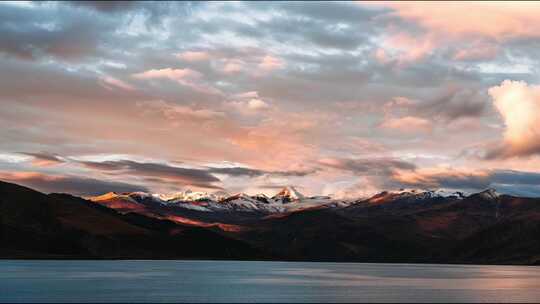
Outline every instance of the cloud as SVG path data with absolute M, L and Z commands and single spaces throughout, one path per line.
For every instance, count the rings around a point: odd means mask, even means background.
M 231 97 L 235 100 L 224 102 L 225 106 L 234 108 L 237 111 L 245 115 L 255 114 L 262 111 L 269 110 L 271 107 L 269 103 L 260 98 L 257 91 L 251 91 L 247 92 L 236 94 Z
M 88 168 L 96 170 L 112 172 L 114 174 L 128 174 L 138 176 L 142 176 L 158 178 L 175 182 L 181 185 L 190 186 L 194 186 L 204 188 L 220 188 L 213 184 L 222 181 L 206 170 L 178 167 L 166 164 L 139 162 L 128 160 L 119 160 L 117 161 L 106 161 L 102 162 L 80 161 L 81 164 Z
M 233 58 L 231 59 L 226 59 L 222 60 L 222 72 L 226 74 L 234 74 L 243 71 L 245 68 L 246 63 L 242 60 Z
M 491 176 L 494 183 L 505 184 L 511 184 L 532 185 L 536 185 L 536 186 L 540 185 L 540 173 L 532 172 L 525 172 L 513 170 L 496 170 L 492 172 Z M 537 190 L 540 192 L 540 189 Z
M 374 29 L 368 26 L 375 16 L 379 14 L 379 10 L 369 9 L 344 2 L 342 3 L 315 3 L 308 5 L 302 3 L 272 4 L 270 8 L 275 14 L 270 18 L 265 18 L 257 21 L 255 30 L 250 24 L 242 24 L 238 30 L 242 35 L 263 40 L 271 40 L 277 42 L 287 41 L 288 46 L 300 45 L 309 48 L 343 50 L 353 50 L 365 43 L 365 39 Z M 268 10 L 268 6 L 258 5 L 250 5 L 249 7 L 261 11 Z
M 277 69 L 283 68 L 285 66 L 285 62 L 281 59 L 277 57 L 269 55 L 265 55 L 267 56 L 263 57 L 261 63 L 257 66 L 261 69 L 265 71 L 271 71 Z
M 166 102 L 162 100 L 156 100 L 154 101 L 142 101 L 137 103 L 137 106 L 141 108 L 145 113 L 150 114 L 156 113 L 163 116 L 165 118 L 172 121 L 187 119 L 199 121 L 204 120 L 211 120 L 224 118 L 226 113 L 210 109 L 195 109 L 189 106 L 180 105 Z
M 203 61 L 208 60 L 212 57 L 211 56 L 208 52 L 200 51 L 187 51 L 175 54 L 176 57 L 180 59 L 185 61 L 192 62 Z
M 186 186 L 192 186 L 204 188 L 221 188 L 214 184 L 222 181 L 213 174 L 225 175 L 232 177 L 255 177 L 268 175 L 269 176 L 305 176 L 314 172 L 314 170 L 292 171 L 269 171 L 243 167 L 214 167 L 210 166 L 195 168 L 187 168 L 174 166 L 162 163 L 156 163 L 140 162 L 129 160 L 115 160 L 113 161 L 105 161 L 101 162 L 91 161 L 79 161 L 80 164 L 90 169 L 119 176 L 123 175 L 127 175 L 157 179 L 163 182 L 172 182 Z
M 388 115 L 398 112 L 407 116 L 411 116 L 428 120 L 442 121 L 446 123 L 463 118 L 476 118 L 485 114 L 486 109 L 488 105 L 488 98 L 481 88 L 473 88 L 463 87 L 456 85 L 448 85 L 440 91 L 420 99 L 416 99 L 404 97 L 395 97 L 384 105 L 383 111 Z M 418 126 L 423 123 L 418 120 L 414 122 L 409 117 L 408 120 Z M 424 121 L 424 127 L 429 127 Z
M 87 196 L 97 195 L 112 191 L 115 192 L 130 192 L 139 191 L 148 192 L 147 188 L 142 186 L 113 181 L 68 175 L 51 175 L 35 172 L 18 172 L 14 173 L 8 172 L 0 172 L 0 179 L 19 184 L 47 193 L 56 192 L 68 193 L 76 195 Z
M 65 159 L 57 155 L 43 152 L 39 153 L 22 152 L 19 154 L 21 154 L 34 157 L 33 158 L 32 163 L 33 166 L 41 167 L 45 167 L 57 165 L 65 162 Z
M 417 132 L 430 132 L 434 129 L 432 123 L 428 120 L 422 118 L 411 116 L 405 116 L 407 117 L 395 118 L 391 118 L 386 120 L 381 123 L 380 127 L 386 129 L 394 130 L 394 131 L 414 133 Z
M 49 6 L 26 7 L 3 5 L 0 11 L 0 52 L 24 60 L 38 60 L 51 57 L 63 60 L 74 61 L 93 56 L 99 53 L 99 45 L 108 38 L 106 32 L 113 30 L 117 24 L 108 20 L 102 20 L 98 22 L 88 14 L 83 12 L 63 15 L 64 11 L 53 5 Z
M 219 163 L 224 160 L 247 167 L 229 170 L 228 174 L 205 172 L 224 180 L 211 185 L 246 184 L 248 180 L 276 179 L 279 185 L 292 181 L 306 184 L 307 189 L 322 189 L 327 174 L 357 181 L 365 177 L 317 163 L 321 157 L 350 158 L 378 156 L 430 155 L 416 160 L 418 166 L 444 164 L 477 167 L 489 166 L 540 169 L 524 159 L 500 160 L 480 163 L 470 158 L 452 158 L 466 147 L 475 147 L 500 135 L 498 111 L 491 104 L 487 89 L 505 79 L 520 79 L 534 84 L 536 56 L 540 35 L 532 33 L 539 18 L 525 20 L 518 5 L 507 9 L 501 23 L 480 25 L 470 23 L 471 19 L 495 14 L 490 7 L 500 7 L 499 3 L 440 4 L 445 10 L 437 11 L 439 4 L 419 3 L 360 4 L 349 2 L 316 3 L 240 2 L 155 3 L 151 2 L 108 3 L 88 2 L 70 4 L 30 2 L 0 5 L 0 151 L 52 151 L 75 158 L 79 155 L 112 154 L 135 155 L 148 159 L 188 159 L 197 164 Z M 271 176 L 272 172 L 286 172 L 300 164 L 314 164 L 326 169 L 306 178 Z M 154 187 L 158 184 L 158 177 L 132 175 L 118 169 L 103 176 L 120 180 L 143 180 Z M 398 170 L 372 169 L 366 179 L 376 180 L 378 187 L 383 187 L 382 176 Z M 510 156 L 508 141 L 502 140 L 498 150 L 489 150 L 498 158 Z M 46 169 L 72 173 L 82 169 L 69 161 L 62 165 Z M 496 27 L 511 21 L 516 27 L 487 33 L 488 27 Z M 170 178 L 164 181 L 167 187 L 178 184 Z M 29 167 L 30 156 L 18 166 Z M 401 95 L 383 108 L 382 103 Z M 84 170 L 99 177 L 102 172 Z M 197 165 L 198 170 L 211 170 Z M 512 151 L 511 155 L 527 153 Z
M 385 36 L 390 36 L 382 40 L 385 53 L 380 52 L 377 57 L 387 64 L 391 59 L 403 65 L 426 59 L 431 55 L 444 53 L 455 61 L 481 61 L 492 60 L 501 55 L 506 56 L 508 48 L 498 46 L 527 40 L 532 41 L 539 39 L 540 35 L 534 28 L 540 24 L 537 16 L 540 12 L 540 5 L 536 2 L 515 2 L 509 1 L 487 2 L 480 1 L 468 2 L 464 5 L 455 1 L 440 1 L 435 3 L 416 1 L 388 1 L 384 2 L 368 2 L 362 4 L 390 9 L 378 18 L 386 22 Z
M 234 95 L 233 98 L 242 99 L 242 100 L 247 99 L 259 98 L 259 95 L 257 91 L 247 91 L 249 92 L 245 92 L 237 94 Z
M 465 172 L 456 170 L 440 169 L 424 169 L 411 172 L 397 172 L 391 177 L 392 181 L 407 187 L 416 187 L 426 189 L 448 188 L 453 189 L 484 189 L 490 186 L 489 174 L 485 172 Z
M 510 39 L 517 37 L 540 37 L 539 32 L 534 30 L 535 25 L 540 25 L 537 17 L 540 12 L 540 4 L 533 2 L 512 2 L 508 1 L 494 2 L 469 2 L 465 5 L 459 2 L 449 1 L 435 2 L 384 2 L 375 4 L 391 7 L 394 11 L 389 14 L 417 23 L 425 29 L 441 34 L 463 37 L 485 36 L 498 40 Z
M 319 164 L 329 167 L 342 170 L 349 171 L 357 175 L 364 176 L 368 176 L 372 175 L 377 176 L 386 176 L 390 175 L 397 170 L 403 170 L 408 171 L 415 170 L 416 166 L 412 163 L 396 159 L 388 158 L 372 158 L 356 159 L 334 158 L 323 158 L 318 161 Z
M 140 79 L 167 79 L 178 82 L 178 83 L 185 84 L 189 83 L 189 79 L 193 80 L 194 79 L 198 79 L 202 77 L 201 73 L 190 69 L 189 68 L 181 69 L 163 68 L 165 69 L 154 69 L 148 70 L 144 72 L 138 73 L 131 75 L 135 78 Z
M 267 103 L 260 99 L 257 99 L 253 98 L 255 99 L 250 99 L 247 104 L 247 107 L 252 110 L 261 110 L 266 109 L 270 107 Z
M 81 8 L 84 10 L 98 13 L 105 16 L 110 15 L 114 18 L 122 20 L 122 17 L 128 17 L 127 19 L 144 17 L 144 25 L 148 28 L 158 25 L 163 25 L 165 18 L 168 14 L 175 14 L 179 16 L 182 16 L 193 7 L 198 5 L 188 2 L 171 2 L 167 1 L 152 3 L 145 1 L 66 1 L 61 3 L 61 5 L 66 5 L 76 8 Z
M 129 11 L 133 9 L 138 5 L 137 1 L 69 1 L 70 5 L 88 8 L 96 10 L 101 12 L 108 13 L 114 13 L 118 12 Z
M 364 158 L 326 158 L 318 160 L 318 164 L 327 168 L 331 168 L 351 173 L 353 176 L 346 179 L 340 179 L 336 182 L 332 183 L 330 181 L 326 181 L 327 186 L 325 191 L 333 195 L 337 198 L 357 198 L 372 195 L 383 190 L 391 190 L 395 188 L 400 188 L 399 183 L 394 182 L 393 177 L 402 173 L 407 173 L 414 174 L 418 167 L 413 163 L 396 158 L 386 157 L 366 157 Z
M 540 86 L 536 85 L 529 85 L 522 81 L 515 81 L 505 80 L 499 86 L 495 86 L 489 89 L 489 93 L 491 96 L 495 107 L 502 117 L 505 123 L 504 140 L 498 147 L 488 151 L 486 158 L 502 158 L 518 156 L 528 156 L 540 153 Z
M 78 107 L 83 108 L 91 103 L 94 109 L 100 108 L 104 110 L 105 107 L 111 108 L 117 105 L 125 105 L 129 102 L 140 100 L 143 94 L 139 91 L 106 89 L 100 76 L 82 69 L 78 70 L 68 70 L 65 65 L 56 63 L 46 64 L 4 58 L 0 57 L 0 68 L 3 72 L 0 76 L 0 105 L 8 104 L 12 106 L 18 102 L 28 107 L 41 103 L 48 105 L 44 108 L 36 107 L 44 114 L 60 105 L 62 110 L 69 110 Z M 115 99 L 114 103 L 110 102 Z
M 420 114 L 444 120 L 453 120 L 465 117 L 477 117 L 483 114 L 487 104 L 486 100 L 481 92 L 479 92 L 474 89 L 454 87 L 448 87 L 442 94 L 423 103 L 418 104 L 415 110 Z
M 221 168 L 211 167 L 207 167 L 207 171 L 212 173 L 219 174 L 223 174 L 231 176 L 243 176 L 254 177 L 266 175 L 279 176 L 306 176 L 315 172 L 317 170 L 293 171 L 268 171 L 248 168 L 240 167 L 225 167 Z
M 398 66 L 402 67 L 416 62 L 432 54 L 436 47 L 435 43 L 430 39 L 426 39 L 426 37 L 413 37 L 410 33 L 400 32 L 400 33 L 389 36 L 382 43 L 381 48 L 376 50 L 375 57 L 379 62 L 385 64 L 391 62 L 396 62 Z
M 203 82 L 203 76 L 200 72 L 187 68 L 181 69 L 165 68 L 163 69 L 153 69 L 138 73 L 133 74 L 132 77 L 139 79 L 147 80 L 160 79 L 167 79 L 176 82 L 180 84 L 191 88 L 196 91 L 208 94 L 221 94 L 220 90 L 219 90 L 212 86 Z
M 475 43 L 469 47 L 458 50 L 453 56 L 453 60 L 464 61 L 485 61 L 492 60 L 496 58 L 497 54 L 500 50 L 496 45 L 492 45 L 483 43 Z
M 137 89 L 136 88 L 129 84 L 119 79 L 114 78 L 114 77 L 107 76 L 101 78 L 102 85 L 109 89 L 113 89 L 118 88 L 129 91 L 133 91 Z
M 391 177 L 391 182 L 397 187 L 412 187 L 424 189 L 432 189 L 443 188 L 453 190 L 478 191 L 490 188 L 495 188 L 499 192 L 513 195 L 540 196 L 540 190 L 537 185 L 540 184 L 540 173 L 532 172 L 526 172 L 513 170 L 489 169 L 472 170 L 445 168 L 426 168 L 414 171 L 404 171 L 396 172 Z

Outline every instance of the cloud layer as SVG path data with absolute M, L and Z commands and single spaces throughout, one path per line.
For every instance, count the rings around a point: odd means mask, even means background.
M 505 124 L 504 141 L 501 146 L 490 152 L 489 157 L 497 157 L 528 156 L 540 153 L 540 86 L 534 85 L 529 85 L 521 80 L 521 82 L 505 80 L 501 85 L 490 88 L 488 93 L 492 96 L 494 104 L 503 119 Z
M 537 53 L 540 37 L 537 31 L 539 7 L 538 3 L 370 2 L 106 2 L 83 1 L 79 2 L 0 2 L 0 169 L 4 177 L 32 184 L 48 190 L 87 193 L 110 186 L 115 189 L 145 189 L 151 191 L 176 191 L 188 188 L 214 189 L 227 188 L 233 191 L 262 192 L 292 183 L 308 194 L 363 193 L 409 186 L 478 188 L 495 185 L 508 192 L 535 193 L 533 184 L 499 182 L 501 171 L 508 178 L 524 178 L 515 172 L 540 173 L 538 61 Z M 61 187 L 52 189 L 55 180 Z M 78 184 L 66 184 L 70 178 Z
M 10 173 L 0 172 L 0 179 L 29 187 L 47 193 L 66 193 L 84 196 L 93 196 L 102 194 L 108 192 L 117 192 L 119 193 L 140 191 L 149 192 L 147 187 L 120 182 L 100 180 L 99 179 L 80 177 L 76 176 L 50 175 L 37 172 L 22 172 Z

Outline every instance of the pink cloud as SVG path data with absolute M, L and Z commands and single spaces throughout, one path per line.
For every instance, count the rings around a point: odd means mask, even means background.
M 495 58 L 499 49 L 496 46 L 487 44 L 476 43 L 470 47 L 458 50 L 454 55 L 453 58 L 455 60 L 465 61 L 470 60 L 490 60 Z
M 211 57 L 209 53 L 208 52 L 198 51 L 185 51 L 187 52 L 183 52 L 175 54 L 176 57 L 185 61 L 192 62 L 202 61 L 209 60 Z
M 267 56 L 263 57 L 259 65 L 258 66 L 259 68 L 265 71 L 270 71 L 282 68 L 285 66 L 285 62 L 281 59 L 277 57 L 269 55 L 265 55 Z
M 184 119 L 201 120 L 210 120 L 224 117 L 225 113 L 209 109 L 197 109 L 187 106 L 168 103 L 162 100 L 152 101 L 138 102 L 137 106 L 144 110 L 147 113 L 158 113 L 162 115 L 167 119 L 172 120 Z
M 497 54 L 498 50 L 493 40 L 499 43 L 517 38 L 540 37 L 540 32 L 536 30 L 540 23 L 540 2 L 465 2 L 439 1 L 435 2 L 397 1 L 389 2 L 366 2 L 370 5 L 390 7 L 393 11 L 389 15 L 417 24 L 425 31 L 414 35 L 407 31 L 406 27 L 397 28 L 391 24 L 386 31 L 395 33 L 383 40 L 381 49 L 375 52 L 375 58 L 382 63 L 387 63 L 393 60 L 403 65 L 421 60 L 428 56 L 437 48 L 444 47 L 453 47 L 462 44 L 453 55 L 454 60 L 474 60 L 493 59 Z
M 225 102 L 225 106 L 230 106 L 234 108 L 239 112 L 246 115 L 256 114 L 257 113 L 271 108 L 270 104 L 265 101 L 259 97 L 258 92 L 254 91 L 250 91 L 231 96 L 236 100 Z
M 418 104 L 418 101 L 407 98 L 407 97 L 406 97 L 399 96 L 395 97 L 391 100 L 385 103 L 383 107 L 383 111 L 385 114 L 389 114 L 395 110 L 406 109 L 410 107 L 412 107 Z
M 227 74 L 234 74 L 243 71 L 245 68 L 246 63 L 243 61 L 239 59 L 231 58 L 233 59 L 226 59 L 222 60 L 223 62 L 222 69 L 221 67 L 222 72 L 226 73 Z
M 247 91 L 249 92 L 240 93 L 233 96 L 233 98 L 243 99 L 248 98 L 259 98 L 258 92 L 256 91 Z
M 228 74 L 246 73 L 252 76 L 260 76 L 272 71 L 285 67 L 285 63 L 283 59 L 270 55 L 263 56 L 258 54 L 252 54 L 246 53 L 246 56 L 231 57 L 224 56 L 211 62 L 223 73 Z
M 260 99 L 253 98 L 248 101 L 247 106 L 249 109 L 256 110 L 260 110 L 267 109 L 270 107 L 269 104 Z
M 401 32 L 396 34 L 395 34 L 388 37 L 383 41 L 382 46 L 384 50 L 384 53 L 379 53 L 379 60 L 383 59 L 387 62 L 394 60 L 400 65 L 403 65 L 419 61 L 432 53 L 436 47 L 436 43 L 433 37 L 428 36 L 422 37 L 415 37 L 405 32 Z
M 391 59 L 384 49 L 382 48 L 378 48 L 374 53 L 374 57 L 377 61 L 378 62 L 382 64 L 385 64 L 391 61 Z
M 46 167 L 58 165 L 63 163 L 67 160 L 57 155 L 48 153 L 40 152 L 42 153 L 22 153 L 22 154 L 33 157 L 31 162 L 32 166 L 41 167 Z
M 407 117 L 395 118 L 391 118 L 384 121 L 380 126 L 381 128 L 404 132 L 431 132 L 433 128 L 432 123 L 428 120 L 422 118 L 411 116 L 405 116 Z
M 500 40 L 516 37 L 539 37 L 540 33 L 536 30 L 540 22 L 538 18 L 540 11 L 540 2 L 503 2 L 468 2 L 448 1 L 426 2 L 407 2 L 397 1 L 395 2 L 379 2 L 375 5 L 383 5 L 395 9 L 392 14 L 417 23 L 426 29 L 455 36 L 485 36 Z
M 187 79 L 198 79 L 202 77 L 202 74 L 194 70 L 188 68 L 184 69 L 176 69 L 167 68 L 163 69 L 152 69 L 141 73 L 133 74 L 132 76 L 139 79 L 167 79 L 175 81 L 183 84 L 187 82 Z
M 197 91 L 204 93 L 211 94 L 221 94 L 221 91 L 214 87 L 203 83 L 202 79 L 203 75 L 199 72 L 188 68 L 180 69 L 165 68 L 163 69 L 154 69 L 148 70 L 144 72 L 133 74 L 132 77 L 139 79 L 149 80 L 154 79 L 167 79 L 192 88 Z
M 129 91 L 133 91 L 137 89 L 136 88 L 129 84 L 121 80 L 108 76 L 104 77 L 103 76 L 100 80 L 102 85 L 107 88 L 109 89 L 118 88 Z

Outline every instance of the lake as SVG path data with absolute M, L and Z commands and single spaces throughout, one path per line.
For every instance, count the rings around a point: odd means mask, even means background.
M 406 264 L 324 263 L 282 262 L 198 261 L 26 261 L 0 260 L 0 302 L 310 302 L 540 302 L 540 267 Z

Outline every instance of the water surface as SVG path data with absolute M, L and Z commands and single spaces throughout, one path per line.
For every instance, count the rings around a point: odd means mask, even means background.
M 2 260 L 0 264 L 0 302 L 540 302 L 540 267 L 510 266 L 430 265 L 412 264 L 315 263 L 291 262 L 182 261 L 22 261 Z

